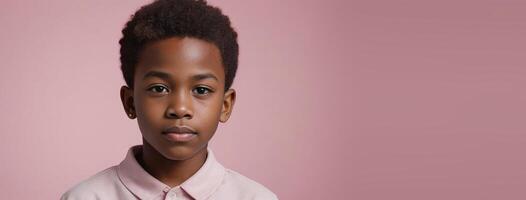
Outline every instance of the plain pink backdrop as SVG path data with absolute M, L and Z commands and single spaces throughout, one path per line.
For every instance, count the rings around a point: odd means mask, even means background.
M 347 12 L 351 22 L 349 57 L 351 69 L 348 85 L 352 97 L 350 123 L 350 128 L 351 180 L 348 185 L 352 199 L 368 200 L 385 199 L 415 200 L 419 199 L 432 200 L 456 199 L 489 200 L 501 199 L 512 200 L 526 200 L 526 105 L 526 2 L 510 0 L 472 0 L 420 1 L 416 0 L 378 1 L 353 0 Z
M 41 1 L 27 1 L 3 0 L 0 7 L 0 109 L 1 113 L 0 138 L 0 187 L 2 199 L 57 199 L 68 188 L 97 172 L 120 162 L 131 145 L 142 143 L 137 122 L 126 117 L 119 98 L 119 89 L 124 83 L 119 67 L 119 40 L 124 23 L 140 6 L 149 2 L 142 0 L 110 1 L 106 0 L 88 1 L 63 0 Z M 320 199 L 328 195 L 335 199 L 345 199 L 350 181 L 349 132 L 349 109 L 350 95 L 348 90 L 350 67 L 347 42 L 350 29 L 344 21 L 346 6 L 344 2 L 324 3 L 316 0 L 272 1 L 210 0 L 210 4 L 219 6 L 230 18 L 239 35 L 240 50 L 239 69 L 234 85 L 238 95 L 233 114 L 227 124 L 221 124 L 211 143 L 219 162 L 267 186 L 282 199 Z

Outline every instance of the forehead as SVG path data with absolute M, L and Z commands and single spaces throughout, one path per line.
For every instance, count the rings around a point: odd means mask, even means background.
M 136 77 L 155 69 L 164 71 L 176 75 L 192 75 L 198 73 L 213 73 L 219 78 L 224 80 L 224 71 L 219 49 L 212 43 L 200 39 L 188 37 L 174 37 L 152 43 L 146 46 L 139 57 L 139 59 L 136 71 Z

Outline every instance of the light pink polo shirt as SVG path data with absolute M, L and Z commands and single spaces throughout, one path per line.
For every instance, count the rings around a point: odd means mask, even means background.
M 142 145 L 135 145 L 129 149 L 125 158 L 119 165 L 113 166 L 102 171 L 77 184 L 62 195 L 61 200 L 108 200 L 112 199 L 119 200 L 137 199 L 146 200 L 218 200 L 278 200 L 277 196 L 267 188 L 260 184 L 232 170 L 224 168 L 215 158 L 213 152 L 208 148 L 208 156 L 203 166 L 192 176 L 180 185 L 172 188 L 163 183 L 152 176 L 141 167 L 135 157 L 142 150 Z

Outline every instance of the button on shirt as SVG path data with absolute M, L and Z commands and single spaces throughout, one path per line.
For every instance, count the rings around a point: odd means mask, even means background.
M 115 199 L 123 200 L 128 199 L 133 200 L 137 199 L 146 200 L 253 200 L 278 200 L 277 196 L 264 186 L 232 170 L 225 168 L 217 161 L 211 149 L 207 149 L 208 155 L 204 164 L 195 174 L 178 186 L 172 188 L 158 180 L 143 169 L 141 165 L 137 162 L 136 157 L 142 150 L 142 145 L 136 145 L 129 148 L 125 158 L 119 165 L 113 166 L 102 171 L 77 184 L 62 195 L 61 200 L 106 200 Z

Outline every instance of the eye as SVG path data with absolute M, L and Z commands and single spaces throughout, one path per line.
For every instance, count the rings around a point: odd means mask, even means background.
M 165 87 L 161 85 L 157 85 L 152 87 L 151 86 L 148 90 L 148 91 L 152 91 L 156 93 L 167 93 L 168 91 L 169 90 Z
M 197 87 L 193 89 L 193 92 L 199 95 L 207 95 L 212 92 L 212 90 L 205 87 Z

